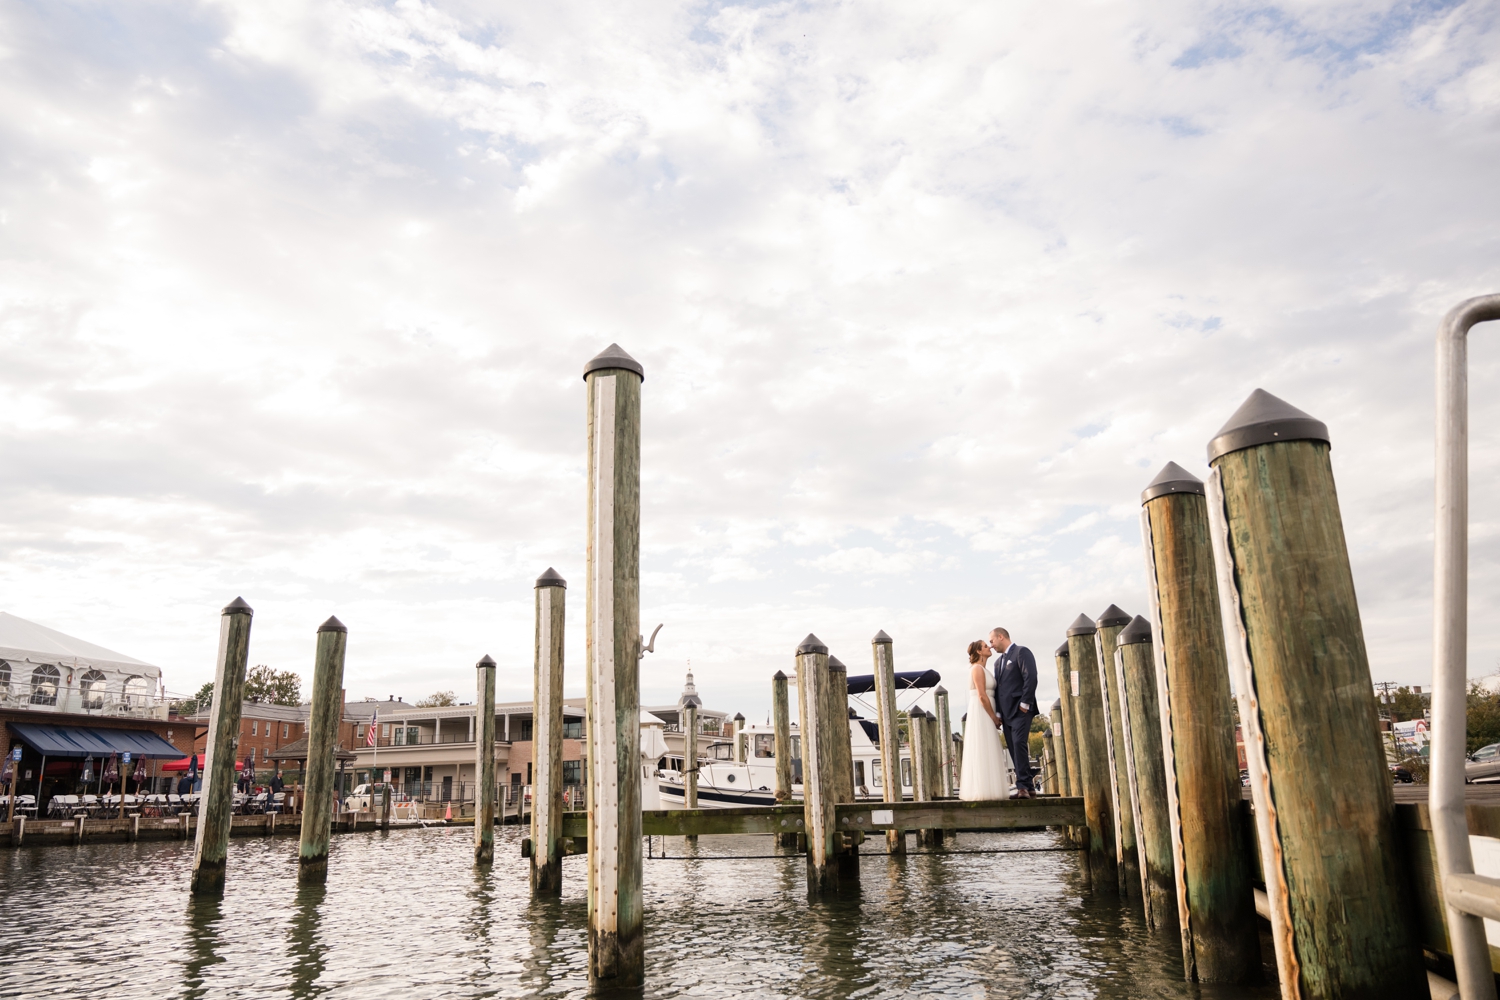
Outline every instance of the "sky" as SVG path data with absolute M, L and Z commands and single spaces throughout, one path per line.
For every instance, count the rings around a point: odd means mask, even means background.
M 1206 442 L 1251 391 L 1260 386 L 1325 421 L 1374 680 L 1430 685 L 1434 330 L 1456 302 L 1500 287 L 1500 8 L 1491 3 L 680 3 L 0 3 L 0 609 L 161 666 L 175 693 L 211 680 L 221 606 L 241 595 L 255 608 L 250 660 L 310 677 L 316 626 L 334 614 L 350 627 L 345 681 L 350 697 L 472 696 L 479 656 L 496 658 L 500 700 L 530 700 L 534 581 L 550 565 L 570 581 L 566 688 L 582 693 L 585 434 L 583 363 L 614 341 L 643 363 L 642 622 L 665 625 L 641 672 L 645 704 L 674 703 L 690 662 L 707 707 L 759 717 L 769 711 L 770 679 L 811 631 L 856 673 L 869 672 L 875 631 L 892 635 L 898 669 L 937 668 L 961 692 L 967 643 L 1000 624 L 1039 655 L 1043 701 L 1057 691 L 1051 654 L 1078 613 L 1146 610 L 1138 493 L 1168 459 L 1206 476 Z M 1472 335 L 1470 676 L 1500 668 L 1500 329 Z

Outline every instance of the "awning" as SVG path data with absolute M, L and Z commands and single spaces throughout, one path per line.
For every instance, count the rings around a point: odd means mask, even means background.
M 894 673 L 894 686 L 896 690 L 917 689 L 927 689 L 935 687 L 941 682 L 941 676 L 938 671 L 931 669 L 924 671 L 908 671 Z M 855 675 L 847 677 L 848 693 L 851 695 L 869 693 L 875 690 L 874 674 L 870 675 Z
M 175 759 L 181 756 L 181 750 L 151 731 L 37 724 L 9 722 L 8 729 L 35 750 L 50 757 L 101 757 L 128 752 L 135 758 L 154 758 Z
M 172 761 L 161 766 L 161 770 L 165 772 L 187 772 L 190 767 L 191 757 L 184 757 L 179 760 Z M 198 761 L 198 771 L 201 775 L 205 769 L 205 755 L 200 753 L 197 757 Z M 243 762 L 236 759 L 235 764 L 236 771 L 243 770 Z

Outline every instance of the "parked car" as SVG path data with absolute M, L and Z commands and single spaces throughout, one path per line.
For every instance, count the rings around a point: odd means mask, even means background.
M 1470 761 L 1477 762 L 1500 759 L 1500 743 L 1495 743 L 1480 748 L 1467 756 Z
M 1412 783 L 1414 779 L 1412 772 L 1405 766 L 1398 764 L 1391 764 L 1390 768 L 1393 778 L 1396 783 Z
M 389 787 L 392 791 L 391 797 L 393 804 L 397 798 L 394 786 L 381 783 L 357 785 L 345 799 L 343 807 L 344 811 L 354 811 L 369 810 L 379 805 L 382 788 Z

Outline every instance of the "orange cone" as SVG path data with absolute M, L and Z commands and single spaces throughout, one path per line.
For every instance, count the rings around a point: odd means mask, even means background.
M 451 801 L 447 805 L 446 811 L 445 820 L 451 822 L 452 818 L 452 814 Z

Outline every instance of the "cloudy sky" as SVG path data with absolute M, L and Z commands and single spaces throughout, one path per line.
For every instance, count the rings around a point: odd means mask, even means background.
M 895 636 L 898 668 L 936 667 L 961 688 L 966 642 L 999 623 L 1041 654 L 1043 689 L 1056 690 L 1049 653 L 1077 613 L 1145 609 L 1137 494 L 1169 458 L 1205 476 L 1204 444 L 1250 391 L 1259 385 L 1327 421 L 1375 679 L 1430 684 L 1433 329 L 1455 301 L 1500 288 L 1500 11 L 1493 3 L 763 3 L 0 3 L 0 608 L 157 664 L 184 693 L 210 678 L 221 605 L 241 594 L 256 608 L 251 660 L 310 675 L 315 626 L 331 613 L 348 623 L 350 696 L 473 695 L 473 663 L 486 651 L 500 661 L 500 698 L 530 699 L 533 581 L 550 564 L 571 580 L 568 688 L 581 693 L 585 360 L 616 340 L 644 364 L 643 620 L 666 625 L 642 672 L 646 703 L 674 701 L 689 659 L 709 707 L 765 714 L 771 677 L 810 630 L 860 673 L 878 628 Z M 1474 336 L 1472 676 L 1494 672 L 1500 655 L 1500 329 Z

